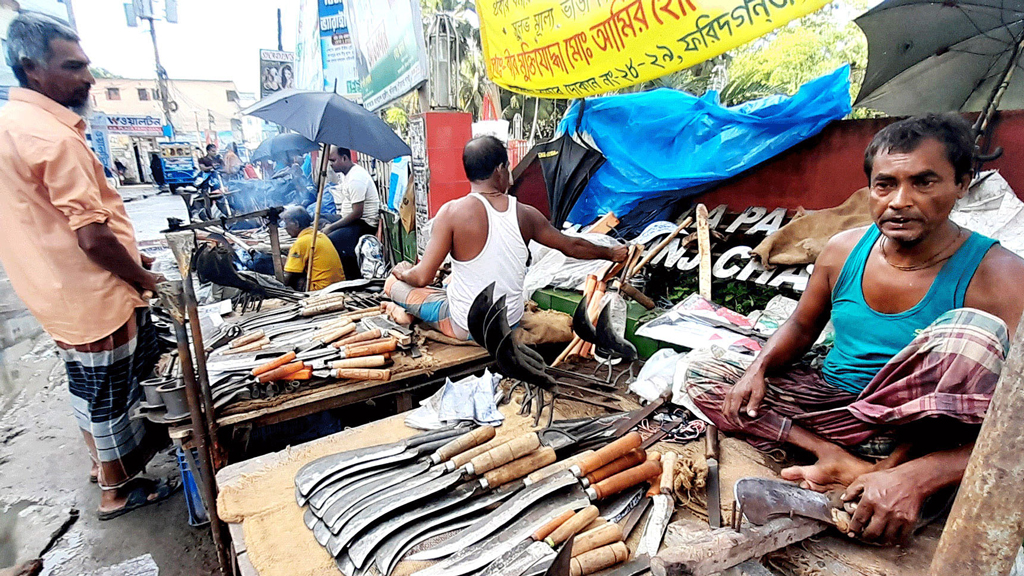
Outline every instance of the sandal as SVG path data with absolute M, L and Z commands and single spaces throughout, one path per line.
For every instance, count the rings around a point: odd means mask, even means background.
M 154 482 L 150 481 L 136 487 L 130 492 L 124 505 L 116 510 L 106 511 L 98 511 L 98 519 L 102 521 L 113 519 L 139 508 L 165 500 L 181 487 L 180 483 L 172 480 L 162 479 Z

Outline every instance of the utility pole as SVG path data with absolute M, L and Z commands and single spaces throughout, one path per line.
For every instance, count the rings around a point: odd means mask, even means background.
M 161 65 L 155 28 L 155 18 L 149 17 L 150 33 L 153 45 L 156 68 L 157 78 L 161 101 L 166 121 L 173 131 L 174 127 L 172 119 L 172 112 L 169 99 L 167 76 L 166 70 Z
M 277 10 L 277 25 L 278 51 L 283 51 L 282 36 L 282 12 L 279 7 Z
M 128 27 L 137 27 L 139 19 L 148 20 L 150 35 L 153 46 L 159 94 L 166 123 L 174 132 L 174 127 L 172 119 L 172 113 L 176 108 L 176 104 L 169 100 L 169 93 L 168 76 L 160 61 L 157 39 L 155 29 L 156 14 L 154 13 L 152 0 L 135 0 L 124 5 L 126 19 Z M 177 0 L 166 0 L 165 5 L 166 20 L 171 23 L 177 23 Z M 68 0 L 69 13 L 70 15 L 70 0 Z

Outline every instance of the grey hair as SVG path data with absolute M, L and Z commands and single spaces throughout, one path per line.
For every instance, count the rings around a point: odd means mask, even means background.
M 72 28 L 54 17 L 36 11 L 22 11 L 9 25 L 7 37 L 7 60 L 22 87 L 27 86 L 28 80 L 24 70 L 23 61 L 27 59 L 38 64 L 44 64 L 52 55 L 50 44 L 52 40 L 57 39 L 77 42 L 81 39 Z

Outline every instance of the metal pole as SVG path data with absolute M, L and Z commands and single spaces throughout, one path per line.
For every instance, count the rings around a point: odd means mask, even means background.
M 278 51 L 283 51 L 282 36 L 282 13 L 280 7 L 277 10 L 277 23 Z
M 192 431 L 200 458 L 200 476 L 199 485 L 203 493 L 203 501 L 214 504 L 207 506 L 207 510 L 221 574 L 225 576 L 231 573 L 227 552 L 226 544 L 223 538 L 223 528 L 216 507 L 216 488 L 207 427 L 204 425 L 198 385 L 196 381 L 187 332 L 184 325 L 184 316 L 185 308 L 181 283 L 167 282 L 160 286 L 160 296 L 171 317 L 177 343 L 178 355 L 192 422 Z
M 214 406 L 206 362 L 206 353 L 203 341 L 197 301 L 192 280 L 193 274 L 190 270 L 183 282 L 185 307 L 191 331 L 192 343 L 194 351 L 195 365 L 199 378 L 198 382 L 204 411 L 206 418 L 206 425 L 210 441 L 211 455 L 215 461 L 219 459 L 219 444 L 216 434 L 217 430 Z
M 1000 81 L 993 90 L 988 102 L 977 119 L 974 126 L 975 134 L 975 144 L 979 144 L 982 137 L 985 133 L 991 120 L 994 116 L 1004 93 L 1008 86 L 1014 69 L 1021 56 L 1021 51 L 1024 50 L 1024 37 L 1016 43 L 1010 55 L 1008 63 L 1002 74 Z
M 1009 572 L 1024 538 L 1024 427 L 1020 427 L 1020 417 L 1024 412 L 1024 332 L 1022 319 L 1013 341 L 964 475 L 959 491 L 945 526 L 929 572 L 930 576 L 1002 576 Z
M 173 131 L 174 127 L 171 115 L 170 104 L 168 98 L 168 92 L 167 75 L 161 64 L 159 54 L 157 40 L 154 23 L 155 19 L 149 17 L 150 33 L 153 45 L 158 85 L 163 109 L 167 123 Z
M 275 211 L 268 215 L 268 231 L 270 236 L 271 254 L 275 276 L 280 282 L 284 282 L 284 276 L 278 224 L 279 220 L 279 214 Z
M 310 249 L 307 267 L 306 282 L 305 290 L 310 292 L 312 283 L 314 258 L 319 231 L 319 224 L 327 170 L 329 145 L 325 143 L 321 145 L 319 163 L 319 177 L 317 183 L 317 196 L 313 224 L 313 239 Z

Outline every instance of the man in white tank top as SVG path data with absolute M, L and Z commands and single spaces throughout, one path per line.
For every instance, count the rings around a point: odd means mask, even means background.
M 385 292 L 394 301 L 386 305 L 389 313 L 396 321 L 407 324 L 417 317 L 448 336 L 464 340 L 469 339 L 467 317 L 470 304 L 488 284 L 495 282 L 495 299 L 504 295 L 508 304 L 508 320 L 511 325 L 517 324 L 523 315 L 524 303 L 523 289 L 529 241 L 533 240 L 578 259 L 624 260 L 627 254 L 627 246 L 607 247 L 597 246 L 583 239 L 567 236 L 556 230 L 538 210 L 507 195 L 511 180 L 508 157 L 504 144 L 494 136 L 482 136 L 467 142 L 463 154 L 464 169 L 471 184 L 471 193 L 466 197 L 451 201 L 442 206 L 434 221 L 430 240 L 423 257 L 415 266 L 403 261 L 395 267 L 385 286 Z M 447 289 L 427 287 L 434 281 L 438 269 L 450 253 L 452 257 L 452 273 Z

